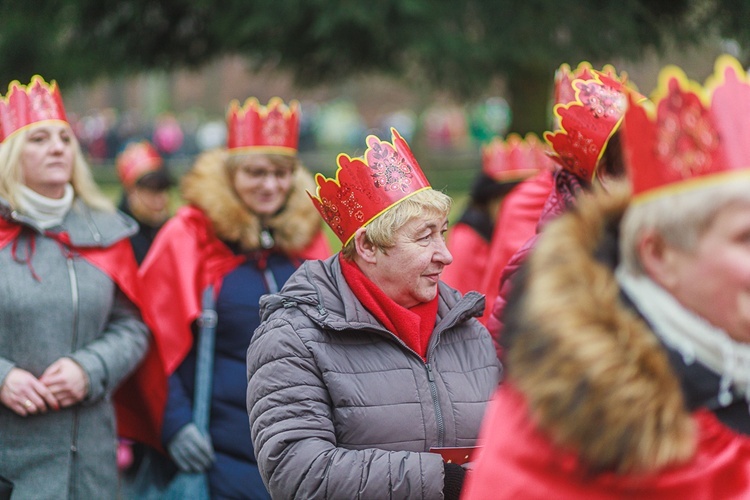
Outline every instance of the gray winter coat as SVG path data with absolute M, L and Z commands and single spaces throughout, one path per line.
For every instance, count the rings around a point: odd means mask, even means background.
M 255 332 L 248 351 L 248 407 L 253 442 L 262 476 L 274 499 L 298 498 L 383 499 L 388 498 L 443 499 L 444 468 L 440 455 L 427 452 L 433 446 L 474 446 L 485 407 L 500 379 L 500 367 L 489 334 L 475 318 L 484 310 L 483 296 L 473 291 L 464 296 L 440 282 L 437 321 L 427 352 L 427 362 L 384 327 L 358 301 L 344 279 L 337 254 L 326 261 L 306 261 L 276 295 L 266 295 L 261 301 L 262 323 Z
M 148 343 L 148 332 L 137 310 L 106 274 L 79 256 L 66 256 L 59 242 L 45 236 L 29 219 L 15 213 L 0 199 L 0 216 L 27 226 L 17 239 L 0 249 L 0 383 L 12 368 L 22 368 L 39 377 L 51 363 L 64 356 L 72 358 L 85 370 L 89 380 L 89 393 L 83 402 L 65 409 L 21 417 L 0 403 L 0 474 L 15 483 L 14 498 L 55 499 L 67 498 L 104 499 L 117 497 L 116 438 L 114 410 L 110 398 L 114 389 L 136 366 L 145 354 Z M 131 235 L 136 229 L 135 223 L 124 215 L 91 211 L 81 201 L 76 201 L 59 228 L 68 232 L 75 246 L 108 246 Z

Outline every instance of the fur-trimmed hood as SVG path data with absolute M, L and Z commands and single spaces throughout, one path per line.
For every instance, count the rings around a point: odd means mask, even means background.
M 244 252 L 261 248 L 260 242 L 261 220 L 244 206 L 231 184 L 225 165 L 228 155 L 225 149 L 215 149 L 203 153 L 198 157 L 192 169 L 181 180 L 181 194 L 185 201 L 202 209 L 212 222 L 218 237 L 224 241 L 238 244 Z M 285 252 L 298 252 L 307 246 L 322 227 L 322 219 L 307 195 L 305 190 L 313 191 L 315 185 L 311 175 L 304 167 L 300 166 L 295 171 L 294 184 L 290 192 L 288 200 L 282 211 L 268 220 L 267 225 L 272 231 L 277 246 Z
M 650 471 L 685 460 L 693 454 L 697 435 L 690 413 L 686 408 L 678 379 L 672 369 L 666 352 L 644 321 L 624 302 L 610 263 L 603 263 L 602 248 L 616 240 L 617 227 L 629 201 L 627 190 L 619 187 L 611 194 L 582 195 L 577 208 L 549 224 L 543 232 L 511 297 L 504 316 L 505 326 L 503 341 L 506 346 L 506 373 L 509 379 L 526 397 L 532 417 L 560 448 L 576 451 L 592 471 L 611 470 L 621 472 Z

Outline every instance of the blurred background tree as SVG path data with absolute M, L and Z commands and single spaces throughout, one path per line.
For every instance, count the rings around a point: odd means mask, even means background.
M 0 89 L 13 79 L 26 81 L 37 72 L 66 82 L 85 81 L 157 69 L 199 68 L 224 55 L 240 54 L 258 67 L 276 67 L 293 72 L 297 85 L 312 86 L 341 81 L 355 74 L 379 73 L 397 76 L 419 91 L 444 90 L 461 99 L 476 96 L 498 77 L 506 82 L 513 119 L 511 131 L 540 133 L 548 128 L 549 102 L 553 72 L 561 63 L 588 60 L 598 67 L 614 58 L 629 60 L 641 57 L 646 50 L 662 50 L 667 44 L 690 45 L 710 37 L 730 37 L 743 46 L 750 38 L 746 21 L 750 16 L 750 3 L 745 0 L 425 0 L 223 0 L 116 0 L 0 0 Z

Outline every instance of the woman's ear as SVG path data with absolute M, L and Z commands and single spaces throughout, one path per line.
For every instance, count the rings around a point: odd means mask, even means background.
M 637 251 L 642 265 L 647 275 L 653 280 L 659 284 L 668 291 L 672 291 L 678 281 L 678 275 L 676 271 L 678 250 L 670 245 L 656 231 L 648 230 L 639 240 L 637 246 Z
M 365 262 L 371 264 L 375 264 L 377 260 L 376 256 L 377 252 L 377 247 L 366 237 L 366 228 L 360 228 L 355 232 L 354 239 L 355 247 L 357 255 Z

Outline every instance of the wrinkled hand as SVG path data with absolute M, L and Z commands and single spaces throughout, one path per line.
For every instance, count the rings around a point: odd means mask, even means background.
M 46 385 L 51 392 L 57 399 L 61 407 L 67 407 L 77 403 L 83 400 L 87 394 L 88 390 L 88 376 L 80 365 L 71 359 L 64 357 L 52 363 L 45 371 L 39 379 L 42 383 Z
M 0 402 L 20 416 L 26 416 L 31 414 L 44 413 L 49 409 L 58 410 L 60 406 L 57 398 L 47 386 L 28 371 L 14 367 L 9 372 L 0 387 Z
M 167 445 L 167 450 L 170 456 L 180 470 L 187 472 L 202 472 L 208 469 L 215 460 L 214 451 L 209 437 L 203 435 L 193 422 L 183 427 L 172 439 Z

